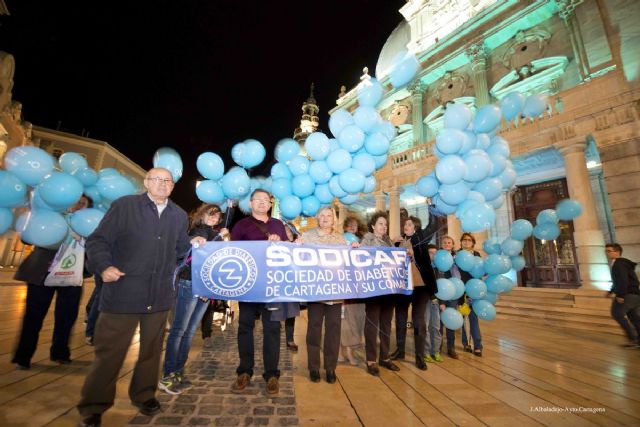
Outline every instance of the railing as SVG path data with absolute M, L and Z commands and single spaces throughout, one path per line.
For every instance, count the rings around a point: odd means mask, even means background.
M 392 169 L 396 169 L 401 167 L 419 162 L 425 160 L 430 156 L 429 151 L 429 144 L 423 144 L 409 149 L 391 156 L 391 163 Z

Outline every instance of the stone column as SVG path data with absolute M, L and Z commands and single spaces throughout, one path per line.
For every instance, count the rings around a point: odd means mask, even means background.
M 389 196 L 389 236 L 393 238 L 399 236 L 400 236 L 400 203 L 399 190 L 393 189 L 388 192 Z
M 581 2 L 569 1 L 560 1 L 559 4 L 560 9 L 559 14 L 567 30 L 574 55 L 574 59 L 576 63 L 581 79 L 582 80 L 589 76 L 588 60 L 587 55 L 582 42 L 579 29 L 576 28 L 578 25 L 575 13 L 575 7 Z
M 416 146 L 425 143 L 424 127 L 423 120 L 423 96 L 426 91 L 427 86 L 418 80 L 418 81 L 409 86 L 409 90 L 411 91 L 412 115 L 413 145 Z
M 375 207 L 376 211 L 386 211 L 386 195 L 381 191 L 376 194 L 375 195 Z
M 483 43 L 479 42 L 471 45 L 467 48 L 467 54 L 470 58 L 472 63 L 471 67 L 472 73 L 472 78 L 475 90 L 476 102 L 476 107 L 481 107 L 485 105 L 490 104 L 491 100 L 488 88 L 486 73 L 487 69 L 487 53 Z
M 580 275 L 581 289 L 607 289 L 610 285 L 610 271 L 604 251 L 604 238 L 599 226 L 594 199 L 586 163 L 585 154 L 586 144 L 583 139 L 560 145 L 556 147 L 564 157 L 567 183 L 570 198 L 581 203 L 583 207 L 583 213 L 574 220 L 574 236 L 576 248 L 577 260 Z

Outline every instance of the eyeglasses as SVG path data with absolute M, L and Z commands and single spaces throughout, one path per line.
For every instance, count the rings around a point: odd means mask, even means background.
M 262 204 L 271 204 L 271 200 L 267 199 L 259 199 L 255 198 L 251 200 L 253 201 Z
M 466 238 L 467 239 L 461 239 L 461 241 L 466 241 L 471 242 L 474 240 L 470 239 Z
M 174 183 L 172 179 L 167 179 L 159 177 L 147 177 L 146 179 L 156 184 L 161 184 L 161 183 L 165 184 L 169 186 L 173 185 Z

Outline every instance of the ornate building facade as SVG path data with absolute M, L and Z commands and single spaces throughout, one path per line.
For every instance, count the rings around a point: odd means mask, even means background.
M 400 9 L 403 19 L 382 48 L 376 68 L 376 77 L 389 89 L 379 106 L 380 113 L 397 127 L 398 135 L 392 142 L 389 163 L 376 174 L 379 185 L 374 196 L 359 202 L 362 208 L 390 209 L 390 233 L 399 232 L 399 207 L 425 206 L 412 188 L 417 179 L 433 170 L 438 159 L 432 154 L 435 136 L 442 127 L 444 110 L 448 102 L 464 103 L 474 110 L 486 104 L 499 102 L 509 92 L 546 93 L 551 104 L 543 118 L 503 123 L 500 133 L 510 144 L 513 162 L 518 173 L 517 188 L 500 210 L 496 224 L 487 235 L 503 238 L 508 235 L 511 222 L 518 218 L 534 219 L 540 210 L 553 207 L 559 199 L 570 197 L 583 203 L 584 213 L 572 223 L 564 225 L 561 236 L 554 242 L 528 241 L 525 250 L 527 268 L 517 277 L 520 286 L 571 288 L 586 290 L 608 289 L 610 277 L 604 251 L 605 241 L 619 241 L 629 259 L 640 260 L 640 83 L 640 53 L 637 49 L 640 3 L 628 0 L 555 0 L 533 1 L 457 0 L 410 0 Z M 422 66 L 413 82 L 405 88 L 392 89 L 388 76 L 393 57 L 404 49 L 414 53 Z M 352 110 L 357 107 L 356 87 L 341 94 L 334 110 L 341 108 Z M 449 216 L 445 231 L 457 239 L 460 235 L 460 225 L 454 216 Z
M 319 108 L 316 100 L 314 96 L 314 85 L 312 82 L 310 89 L 310 94 L 308 99 L 302 104 L 302 115 L 299 127 L 294 130 L 293 139 L 297 141 L 300 145 L 302 151 L 306 156 L 306 151 L 304 148 L 304 144 L 308 136 L 312 133 L 318 130 L 319 122 L 318 114 L 319 112 Z

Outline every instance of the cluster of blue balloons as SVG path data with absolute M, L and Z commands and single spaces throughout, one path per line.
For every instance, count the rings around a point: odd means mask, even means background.
M 14 209 L 30 208 L 18 217 L 14 229 L 22 234 L 22 240 L 28 243 L 44 247 L 57 247 L 69 234 L 69 224 L 74 231 L 84 237 L 88 236 L 97 226 L 112 201 L 125 195 L 133 194 L 138 191 L 139 184 L 110 167 L 97 172 L 89 167 L 85 157 L 77 153 L 69 152 L 63 154 L 58 161 L 42 149 L 31 146 L 21 146 L 11 149 L 5 156 L 5 170 L 0 170 L 0 234 L 9 230 L 14 222 Z M 94 201 L 95 208 L 79 210 L 66 219 L 64 213 L 77 202 L 84 193 Z
M 501 106 L 487 105 L 480 108 L 474 116 L 470 108 L 463 104 L 449 103 L 444 114 L 444 129 L 437 135 L 434 152 L 439 159 L 433 172 L 420 178 L 416 184 L 417 192 L 426 197 L 432 197 L 437 210 L 444 215 L 455 214 L 461 222 L 462 230 L 469 232 L 478 232 L 488 229 L 495 221 L 496 215 L 495 210 L 502 206 L 505 200 L 504 193 L 513 187 L 517 176 L 510 159 L 510 150 L 508 142 L 496 134 L 503 116 L 508 120 L 518 114 L 532 114 L 539 111 L 533 107 L 538 105 L 533 100 L 541 101 L 545 98 L 536 95 L 525 99 L 523 95 L 514 92 L 503 99 Z M 526 104 L 529 108 L 524 110 Z

